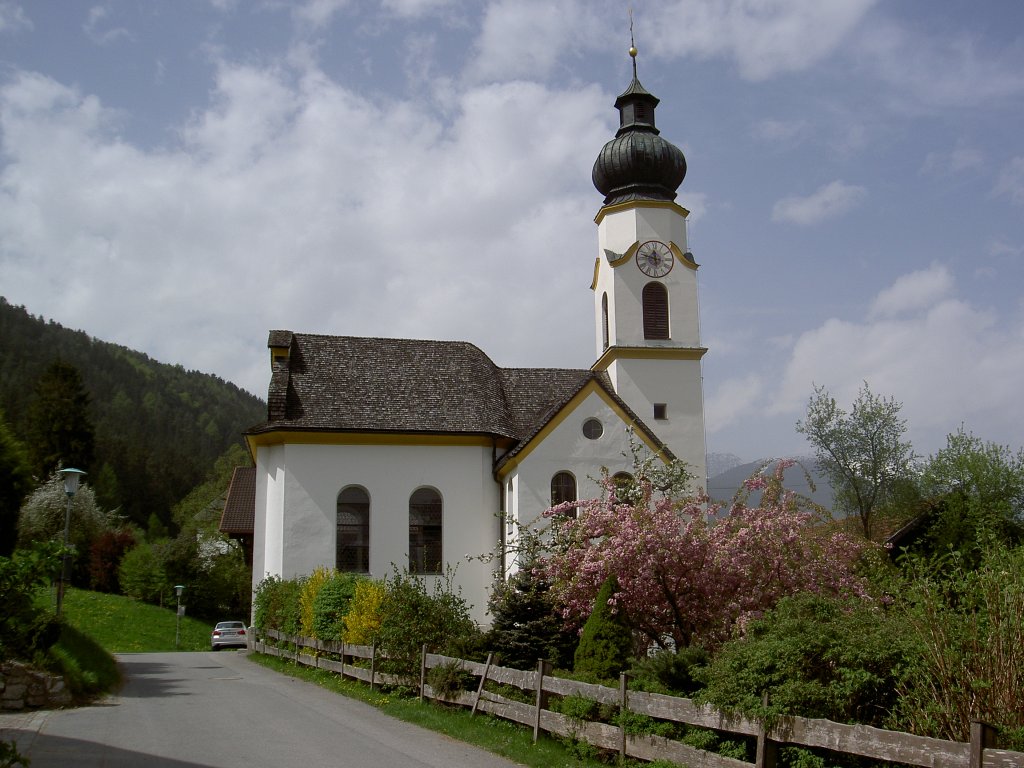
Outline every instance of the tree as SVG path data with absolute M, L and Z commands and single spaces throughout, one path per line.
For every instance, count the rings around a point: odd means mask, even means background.
M 633 654 L 633 643 L 631 630 L 623 620 L 623 615 L 615 606 L 618 583 L 614 574 L 607 578 L 594 600 L 594 608 L 584 624 L 574 658 L 574 672 L 601 681 L 617 679 L 620 672 L 626 669 Z
M 899 492 L 902 483 L 911 476 L 914 456 L 911 444 L 903 440 L 907 423 L 899 416 L 902 405 L 891 398 L 876 396 L 864 382 L 848 415 L 824 387 L 816 387 L 809 401 L 805 419 L 797 422 L 796 430 L 805 436 L 814 449 L 819 469 L 831 482 L 837 511 L 858 516 L 864 536 L 871 540 L 877 512 Z
M 55 471 L 46 482 L 29 495 L 21 509 L 18 526 L 18 546 L 23 547 L 35 542 L 48 541 L 63 542 L 63 538 L 68 501 L 60 474 Z M 75 551 L 73 578 L 74 583 L 88 585 L 88 557 L 92 543 L 101 533 L 109 528 L 108 516 L 97 505 L 91 487 L 83 482 L 71 500 L 69 539 Z
M 36 385 L 34 398 L 29 407 L 29 420 L 30 448 L 33 468 L 38 477 L 45 477 L 62 466 L 89 470 L 94 457 L 94 426 L 89 414 L 90 398 L 84 387 L 81 375 L 76 367 L 57 359 L 41 375 Z
M 2 410 L 0 410 L 0 556 L 9 556 L 15 547 L 19 509 L 29 486 L 29 475 L 26 452 L 7 424 Z
M 747 482 L 748 489 L 761 491 L 760 506 L 750 509 L 738 498 L 727 511 L 700 495 L 683 500 L 656 498 L 649 482 L 643 485 L 639 500 L 633 503 L 619 501 L 615 484 L 606 476 L 602 498 L 573 503 L 580 509 L 576 518 L 566 518 L 558 506 L 548 512 L 557 528 L 558 549 L 545 558 L 544 572 L 550 582 L 564 618 L 578 621 L 591 613 L 598 590 L 612 574 L 619 584 L 614 599 L 624 621 L 648 641 L 669 649 L 699 644 L 712 648 L 729 638 L 737 627 L 775 605 L 784 596 L 802 592 L 841 595 L 864 595 L 865 587 L 853 568 L 866 545 L 825 524 L 812 512 L 801 507 L 796 496 L 782 487 L 783 473 L 793 462 L 779 462 L 772 477 L 756 476 Z
M 1012 451 L 1009 447 L 983 441 L 961 428 L 955 433 L 948 435 L 946 447 L 930 457 L 921 474 L 919 489 L 934 509 L 925 536 L 925 544 L 931 553 L 940 555 L 953 551 L 957 551 L 969 566 L 977 565 L 983 552 L 992 545 L 1015 546 L 1024 541 L 1024 450 Z

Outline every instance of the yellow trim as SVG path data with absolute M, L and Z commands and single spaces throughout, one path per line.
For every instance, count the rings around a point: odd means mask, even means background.
M 686 258 L 681 250 L 674 242 L 670 242 L 669 246 L 675 257 L 677 262 L 694 271 L 698 270 L 699 264 Z
M 614 346 L 608 348 L 590 368 L 594 371 L 604 371 L 614 362 L 619 359 L 700 360 L 708 350 L 704 348 L 680 347 L 628 347 Z
M 287 444 L 322 445 L 392 445 L 415 446 L 491 447 L 495 441 L 492 437 L 481 435 L 434 434 L 407 433 L 276 430 L 245 435 L 253 456 L 258 447 Z M 506 438 L 498 438 L 498 446 L 503 447 L 511 447 L 516 441 Z
M 689 215 L 689 211 L 676 203 L 671 201 L 640 200 L 626 202 L 603 206 L 599 211 L 595 217 L 595 223 L 600 224 L 605 215 L 635 208 L 667 208 L 675 211 L 685 218 Z
M 590 287 L 591 291 L 596 290 L 596 286 L 598 282 L 601 260 L 599 256 L 595 261 L 592 283 Z
M 503 481 L 539 445 L 579 407 L 590 394 L 596 393 L 615 414 L 625 423 L 632 426 L 636 423 L 602 386 L 591 380 L 527 443 L 519 453 L 502 466 L 497 477 Z M 661 448 L 655 445 L 644 431 L 636 430 L 636 434 L 652 453 L 661 456 Z

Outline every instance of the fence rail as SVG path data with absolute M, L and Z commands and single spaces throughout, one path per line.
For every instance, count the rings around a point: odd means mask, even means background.
M 826 749 L 836 753 L 929 768 L 1024 768 L 1024 753 L 994 749 L 995 730 L 984 723 L 972 723 L 971 742 L 957 742 L 880 729 L 864 725 L 848 725 L 821 719 L 782 716 L 768 727 L 742 716 L 728 714 L 685 698 L 629 690 L 624 674 L 617 689 L 553 676 L 549 664 L 540 661 L 536 670 L 525 671 L 484 663 L 429 653 L 423 648 L 420 681 L 420 697 L 434 699 L 488 713 L 533 728 L 535 741 L 543 731 L 584 741 L 603 749 L 618 751 L 621 756 L 649 761 L 664 759 L 700 768 L 774 768 L 779 747 L 798 746 Z M 726 757 L 659 736 L 627 734 L 624 727 L 578 720 L 547 708 L 550 694 L 565 696 L 573 695 L 658 719 L 757 739 L 756 763 Z M 257 652 L 283 657 L 307 666 L 329 670 L 376 686 L 409 682 L 376 669 L 379 656 L 373 646 L 362 646 L 288 635 L 268 629 L 255 638 L 251 647 Z M 465 690 L 453 698 L 440 696 L 426 681 L 430 668 L 451 664 L 477 678 L 476 692 Z M 533 705 L 485 689 L 487 682 L 513 686 L 533 698 Z M 292 646 L 291 650 L 267 643 L 264 638 Z M 365 665 L 348 664 L 349 659 L 361 659 Z

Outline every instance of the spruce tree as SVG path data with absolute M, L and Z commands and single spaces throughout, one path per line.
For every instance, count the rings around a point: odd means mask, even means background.
M 17 535 L 17 527 L 19 510 L 29 485 L 29 478 L 26 452 L 9 427 L 1 410 L 0 412 L 0 556 L 8 556 L 13 552 Z
M 30 453 L 32 469 L 38 478 L 48 478 L 53 471 L 62 467 L 73 467 L 88 471 L 94 458 L 94 427 L 89 413 L 90 397 L 84 387 L 81 375 L 76 366 L 56 359 L 39 378 L 29 410 Z
M 576 650 L 574 670 L 577 674 L 585 675 L 595 680 L 616 680 L 621 672 L 629 667 L 633 647 L 632 634 L 629 628 L 623 623 L 619 612 L 613 612 L 609 602 L 618 590 L 617 578 L 612 574 L 605 582 L 596 596 L 593 610 L 583 627 L 579 644 Z

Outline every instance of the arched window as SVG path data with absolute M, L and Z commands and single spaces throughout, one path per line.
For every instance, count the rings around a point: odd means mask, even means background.
M 602 322 L 603 344 L 603 348 L 607 349 L 610 342 L 609 325 L 608 302 L 607 292 L 602 295 Z
M 336 570 L 364 573 L 369 573 L 369 538 L 370 498 L 365 489 L 357 486 L 345 487 L 338 495 L 336 519 Z
M 669 315 L 668 292 L 663 284 L 652 282 L 645 286 L 642 293 L 644 339 L 669 339 Z
M 577 490 L 575 478 L 572 474 L 566 471 L 560 471 L 553 476 L 551 480 L 551 507 L 564 503 L 577 500 Z M 575 517 L 575 509 L 570 516 Z
M 429 488 L 419 488 L 410 496 L 409 505 L 409 572 L 417 574 L 438 574 L 442 572 L 443 563 L 442 552 L 442 498 L 436 490 Z

